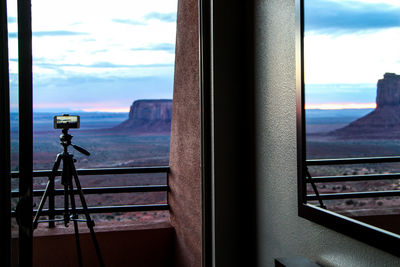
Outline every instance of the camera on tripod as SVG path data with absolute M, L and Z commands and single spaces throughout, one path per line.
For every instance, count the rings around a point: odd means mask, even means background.
M 62 133 L 60 136 L 60 143 L 63 148 L 63 152 L 58 153 L 54 164 L 45 190 L 40 201 L 39 206 L 32 222 L 33 229 L 37 229 L 38 223 L 45 222 L 53 223 L 57 221 L 63 221 L 65 226 L 68 227 L 69 222 L 72 221 L 74 225 L 75 236 L 79 266 L 82 266 L 82 255 L 79 236 L 78 222 L 86 222 L 88 228 L 89 228 L 92 239 L 100 265 L 100 266 L 104 266 L 104 264 L 97 239 L 93 228 L 95 224 L 90 215 L 88 208 L 79 179 L 77 171 L 74 164 L 75 160 L 72 154 L 68 152 L 68 147 L 71 146 L 79 152 L 90 157 L 90 153 L 85 149 L 70 142 L 73 136 L 68 133 L 69 128 L 80 128 L 80 117 L 77 115 L 64 114 L 59 116 L 54 116 L 54 129 L 62 129 Z M 54 200 L 55 193 L 54 186 L 55 178 L 58 174 L 58 170 L 62 162 L 61 183 L 64 187 L 64 200 L 63 219 L 56 219 L 52 213 L 48 220 L 39 220 L 43 212 L 43 208 L 47 198 L 51 196 Z M 82 206 L 81 211 L 84 215 L 86 219 L 79 219 L 75 198 L 76 193 L 78 195 Z M 75 189 L 73 184 L 73 183 L 75 183 Z
M 74 115 L 65 114 L 58 116 L 54 116 L 54 129 L 63 129 L 80 128 L 80 116 L 76 115 Z
M 63 114 L 63 115 L 54 116 L 54 128 L 57 129 L 62 129 L 62 133 L 60 136 L 60 143 L 64 148 L 64 153 L 67 153 L 67 148 L 71 145 L 74 149 L 87 156 L 90 156 L 90 153 L 85 149 L 79 146 L 75 145 L 71 143 L 72 135 L 68 134 L 68 130 L 72 128 L 80 128 L 80 116 L 76 115 Z

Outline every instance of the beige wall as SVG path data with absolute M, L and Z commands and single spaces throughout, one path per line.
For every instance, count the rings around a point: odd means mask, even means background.
M 215 250 L 214 259 L 218 266 L 244 266 L 250 262 L 257 262 L 246 266 L 274 266 L 274 258 L 301 255 L 325 266 L 400 266 L 400 259 L 391 255 L 297 216 L 296 106 L 295 29 L 295 0 L 254 0 L 254 6 L 251 11 L 233 7 L 233 2 L 240 5 L 241 1 L 214 1 L 214 67 L 213 99 L 214 103 L 213 118 L 214 122 L 213 135 L 214 231 Z M 169 196 L 172 223 L 176 228 L 176 256 L 178 266 L 200 266 L 201 249 L 200 160 L 200 128 L 198 78 L 198 58 L 192 55 L 197 46 L 197 17 L 193 16 L 197 6 L 197 0 L 180 0 L 179 12 L 191 10 L 183 20 L 178 13 L 177 55 L 181 55 L 181 63 L 177 57 L 176 72 L 184 75 L 176 75 L 175 80 L 171 148 L 171 192 Z M 254 42 L 248 42 L 254 49 L 245 49 L 241 42 L 247 37 L 254 38 Z M 249 12 L 246 29 L 242 29 L 244 12 Z M 247 70 L 248 80 L 245 84 L 243 78 Z M 250 248 L 257 251 L 244 254 Z M 240 60 L 240 55 L 247 58 Z
M 259 266 L 273 266 L 273 259 L 277 257 L 285 257 L 295 255 L 301 255 L 326 266 L 400 266 L 400 259 L 297 216 L 296 123 L 295 38 L 295 0 L 257 0 L 254 8 L 255 16 L 255 77 L 256 147 L 257 213 Z

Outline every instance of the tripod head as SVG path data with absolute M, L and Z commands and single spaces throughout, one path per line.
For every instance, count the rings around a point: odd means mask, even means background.
M 68 146 L 70 146 L 71 145 L 74 149 L 83 154 L 87 156 L 90 156 L 90 153 L 85 149 L 79 146 L 72 144 L 71 141 L 73 137 L 73 136 L 68 133 L 69 128 L 66 127 L 62 129 L 62 133 L 60 136 L 60 144 L 63 146 L 65 154 L 66 153 L 68 153 Z

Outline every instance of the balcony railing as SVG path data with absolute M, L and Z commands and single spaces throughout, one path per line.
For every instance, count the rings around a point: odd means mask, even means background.
M 346 182 L 353 181 L 362 181 L 381 180 L 400 179 L 400 173 L 380 174 L 351 175 L 325 176 L 312 177 L 308 171 L 308 166 L 319 166 L 342 165 L 363 164 L 386 163 L 393 163 L 400 162 L 400 157 L 396 156 L 391 157 L 374 157 L 352 158 L 328 159 L 320 159 L 306 160 L 307 172 L 307 176 L 306 183 L 312 186 L 315 194 L 306 194 L 306 201 L 313 201 L 318 200 L 323 207 L 322 201 L 326 200 L 360 198 L 368 198 L 385 197 L 400 196 L 400 190 L 369 191 L 350 192 L 340 193 L 328 193 L 320 194 L 315 185 L 317 183 Z
M 117 168 L 78 169 L 77 172 L 78 176 L 99 175 L 113 175 L 132 174 L 165 173 L 166 177 L 166 183 L 161 185 L 122 186 L 96 187 L 82 188 L 82 190 L 85 195 L 96 194 L 110 194 L 146 192 L 169 192 L 168 180 L 169 166 L 153 166 L 151 167 L 139 167 Z M 125 212 L 151 211 L 156 210 L 169 210 L 169 203 L 164 204 L 127 205 L 99 206 L 92 207 L 94 206 L 87 207 L 90 213 L 102 213 Z M 54 194 L 48 197 L 48 209 L 43 209 L 41 215 L 49 216 L 49 220 L 53 220 L 55 215 L 62 215 L 65 209 L 59 208 L 55 208 L 55 196 L 64 195 L 64 189 L 54 189 L 54 187 L 49 190 L 53 190 Z M 49 170 L 33 171 L 33 177 L 51 177 L 53 171 Z M 46 190 L 33 190 L 33 196 L 41 197 Z M 13 198 L 19 198 L 19 191 L 12 191 L 11 196 Z M 12 172 L 11 177 L 14 178 L 19 178 L 19 172 Z M 83 212 L 82 208 L 76 208 L 78 214 Z M 60 176 L 62 171 L 57 171 L 55 176 Z M 50 227 L 54 226 L 54 222 L 49 222 Z M 15 211 L 11 211 L 14 218 L 16 215 Z M 37 209 L 32 212 L 36 213 Z

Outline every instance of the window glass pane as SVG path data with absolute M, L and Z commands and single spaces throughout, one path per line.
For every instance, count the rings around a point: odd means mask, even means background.
M 75 1 L 69 1 L 63 5 L 54 1 L 34 0 L 32 6 L 33 30 L 34 94 L 34 128 L 35 136 L 34 159 L 35 169 L 49 169 L 56 154 L 60 151 L 59 140 L 60 130 L 53 130 L 53 115 L 66 113 L 81 116 L 81 129 L 69 131 L 75 136 L 72 141 L 88 149 L 93 154 L 88 158 L 76 153 L 78 167 L 102 167 L 168 164 L 169 144 L 169 129 L 173 80 L 177 1 Z M 142 102 L 135 106 L 130 118 L 128 113 L 135 100 L 152 100 L 167 99 L 166 103 Z
M 177 0 L 123 1 L 74 0 L 62 3 L 49 0 L 32 0 L 34 107 L 34 170 L 51 170 L 57 155 L 64 150 L 60 143 L 61 129 L 54 129 L 53 116 L 67 114 L 80 116 L 80 129 L 70 128 L 68 133 L 73 135 L 72 143 L 88 150 L 92 155 L 86 156 L 68 145 L 68 151 L 74 154 L 76 169 L 134 167 L 168 165 L 169 157 L 170 128 L 172 111 L 172 95 L 175 55 L 175 51 Z M 139 185 L 167 184 L 166 173 L 142 175 L 92 175 L 79 177 L 84 187 L 131 186 Z M 166 192 L 147 193 L 102 194 L 87 196 L 89 204 L 94 206 L 132 204 L 166 203 Z M 47 178 L 34 179 L 34 189 L 44 189 Z M 56 202 L 56 208 L 62 207 L 63 203 L 60 198 Z M 57 177 L 55 187 L 62 187 Z M 103 215 L 97 217 L 102 219 L 113 217 Z M 148 219 L 152 216 L 143 216 Z

